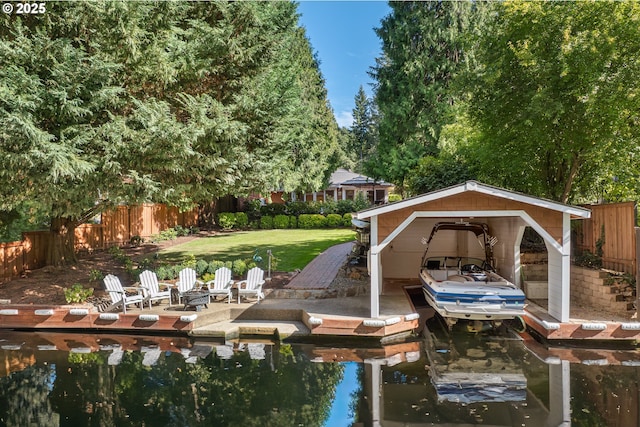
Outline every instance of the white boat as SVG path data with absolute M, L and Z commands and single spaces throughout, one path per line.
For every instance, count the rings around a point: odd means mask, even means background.
M 425 299 L 449 325 L 455 324 L 459 319 L 499 322 L 506 319 L 513 319 L 524 314 L 525 296 L 522 290 L 504 278 L 497 274 L 493 266 L 492 246 L 496 240 L 489 237 L 487 224 L 478 223 L 455 222 L 440 222 L 435 225 L 427 242 L 427 248 L 423 257 L 420 278 Z M 432 257 L 428 256 L 429 246 L 435 234 L 444 230 L 452 230 L 458 233 L 473 233 L 484 249 L 484 258 L 463 256 L 456 254 Z

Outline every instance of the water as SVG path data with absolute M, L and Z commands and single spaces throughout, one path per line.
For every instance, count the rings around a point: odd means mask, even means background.
M 0 337 L 0 425 L 13 426 L 296 426 L 339 427 L 360 426 L 459 426 L 478 425 L 505 426 L 639 426 L 640 355 L 637 351 L 591 350 L 548 350 L 534 342 L 525 342 L 506 331 L 473 333 L 459 328 L 449 334 L 432 324 L 422 340 L 372 348 L 303 344 L 292 345 L 249 340 L 238 343 L 192 340 L 181 337 L 161 337 L 2 332 Z

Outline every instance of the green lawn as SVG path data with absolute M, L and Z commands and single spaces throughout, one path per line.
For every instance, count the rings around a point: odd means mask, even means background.
M 210 237 L 199 238 L 186 243 L 162 250 L 159 254 L 161 260 L 175 263 L 180 262 L 186 257 L 193 254 L 198 259 L 227 261 L 231 260 L 251 258 L 255 250 L 259 249 L 259 254 L 266 260 L 266 252 L 269 248 L 278 260 L 277 271 L 292 271 L 303 268 L 314 258 L 326 249 L 334 245 L 355 240 L 355 232 L 349 229 L 292 229 L 290 230 L 261 230 L 229 233 Z

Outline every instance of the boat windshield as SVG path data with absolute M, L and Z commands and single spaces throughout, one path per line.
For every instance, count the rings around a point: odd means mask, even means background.
M 486 261 L 475 257 L 464 257 L 447 256 L 443 257 L 431 257 L 427 258 L 423 266 L 423 268 L 430 270 L 454 270 L 467 271 L 471 272 L 473 270 L 493 270 Z

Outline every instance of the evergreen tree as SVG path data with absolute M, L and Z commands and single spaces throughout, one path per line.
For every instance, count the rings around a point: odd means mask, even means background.
M 349 151 L 357 165 L 356 171 L 363 172 L 365 161 L 369 158 L 372 148 L 376 146 L 377 140 L 377 118 L 375 106 L 372 100 L 368 98 L 362 86 L 361 85 L 355 98 L 355 106 L 353 110 L 353 123 L 350 129 L 351 134 Z
M 283 182 L 289 189 L 297 186 L 319 188 L 327 176 L 328 164 L 337 145 L 337 126 L 327 102 L 324 83 L 303 31 L 299 28 L 295 3 L 213 2 L 129 2 L 102 1 L 86 3 L 64 2 L 47 4 L 47 14 L 25 16 L 4 14 L 0 18 L 0 184 L 3 189 L 0 211 L 11 212 L 33 199 L 48 212 L 51 234 L 48 263 L 57 265 L 73 261 L 73 227 L 103 210 L 121 203 L 160 202 L 188 208 L 196 203 L 229 194 L 238 195 L 268 190 Z
M 392 13 L 382 21 L 382 27 L 376 30 L 382 41 L 382 57 L 378 58 L 372 74 L 376 81 L 376 102 L 380 112 L 379 145 L 368 166 L 373 175 L 394 183 L 402 190 L 406 184 L 405 180 L 411 170 L 416 167 L 423 156 L 436 156 L 438 152 L 438 143 L 442 127 L 452 120 L 451 110 L 456 98 L 448 86 L 465 61 L 464 36 L 470 25 L 470 18 L 477 6 L 471 2 L 443 2 L 439 1 L 419 2 L 391 2 Z

